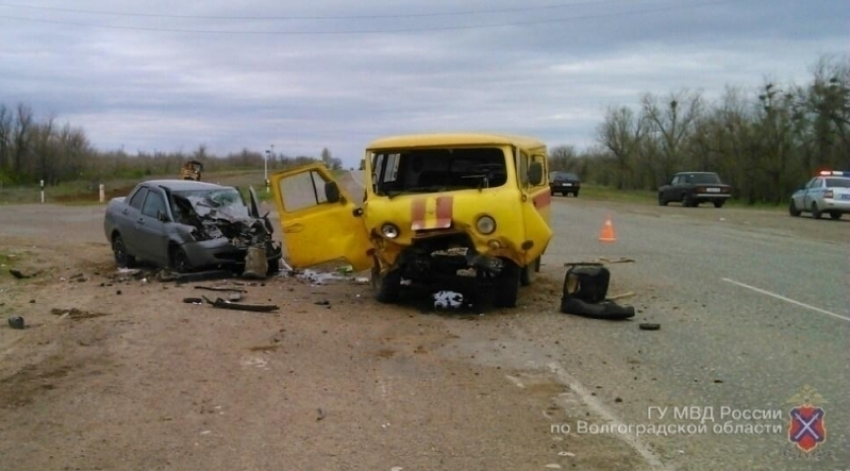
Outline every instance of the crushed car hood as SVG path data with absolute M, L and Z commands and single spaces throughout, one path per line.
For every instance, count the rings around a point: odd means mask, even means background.
M 229 205 L 219 206 L 203 197 L 187 196 L 172 194 L 175 204 L 179 209 L 179 213 L 176 217 L 177 222 L 191 226 L 195 229 L 194 234 L 198 240 L 207 240 L 219 238 L 227 238 L 234 246 L 243 247 L 267 244 L 272 239 L 273 227 L 267 217 L 258 217 L 252 216 L 252 210 L 242 205 Z M 256 202 L 251 205 L 256 209 Z

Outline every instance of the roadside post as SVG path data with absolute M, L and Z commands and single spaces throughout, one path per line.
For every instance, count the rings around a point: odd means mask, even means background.
M 44 203 L 45 201 L 44 185 L 44 181 L 42 178 L 40 181 L 40 197 L 41 203 Z
M 105 201 L 105 186 L 104 184 L 100 184 L 99 187 L 99 201 L 100 203 L 104 203 Z

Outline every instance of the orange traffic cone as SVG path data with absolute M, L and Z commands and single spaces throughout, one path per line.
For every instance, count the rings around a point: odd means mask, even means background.
M 616 241 L 614 229 L 611 220 L 610 216 L 607 217 L 604 225 L 600 233 L 599 240 L 603 242 L 612 242 Z

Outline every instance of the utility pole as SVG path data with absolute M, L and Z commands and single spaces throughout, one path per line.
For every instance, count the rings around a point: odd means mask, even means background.
M 270 144 L 270 150 L 266 150 L 265 154 L 264 169 L 264 180 L 266 188 L 267 194 L 270 189 L 270 183 L 268 177 L 268 161 L 269 157 L 274 155 L 274 144 Z

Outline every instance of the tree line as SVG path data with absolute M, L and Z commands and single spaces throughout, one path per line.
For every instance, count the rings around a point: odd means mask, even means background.
M 59 127 L 53 117 L 38 121 L 30 107 L 24 104 L 11 107 L 0 103 L 0 185 L 35 184 L 42 180 L 48 185 L 80 180 L 98 182 L 114 178 L 140 178 L 153 175 L 171 175 L 178 177 L 183 164 L 190 160 L 197 160 L 203 163 L 205 172 L 234 169 L 262 169 L 267 162 L 269 172 L 321 161 L 334 170 L 342 167 L 342 160 L 333 157 L 328 149 L 323 149 L 320 158 L 309 156 L 290 156 L 280 153 L 262 152 L 245 149 L 222 157 L 211 154 L 203 143 L 191 152 L 140 152 L 136 155 L 129 155 L 122 150 L 98 151 L 91 144 L 85 132 L 68 124 Z
M 711 102 L 698 93 L 681 90 L 662 97 L 647 93 L 640 97 L 639 107 L 615 106 L 608 109 L 596 132 L 596 145 L 581 151 L 568 144 L 550 149 L 550 169 L 577 172 L 585 181 L 626 190 L 654 190 L 668 181 L 676 171 L 714 171 L 735 188 L 735 197 L 751 203 L 779 203 L 820 169 L 850 170 L 850 56 L 840 57 L 822 56 L 813 67 L 811 80 L 802 85 L 780 85 L 769 81 L 750 93 L 728 86 L 720 98 Z M 94 149 L 84 131 L 68 124 L 60 126 L 53 117 L 39 121 L 27 105 L 8 106 L 0 103 L 0 184 L 33 183 L 43 179 L 48 186 L 71 180 L 101 181 L 108 178 L 142 178 L 148 175 L 178 175 L 181 166 L 189 159 L 201 160 L 207 171 L 243 168 L 263 168 L 267 156 L 270 171 L 321 161 L 331 168 L 341 168 L 342 162 L 323 149 L 319 158 L 245 150 L 222 157 L 211 155 L 203 144 L 190 153 L 174 152 L 141 153 L 131 156 L 121 150 L 104 152 Z
M 578 172 L 585 181 L 627 190 L 654 190 L 667 183 L 677 171 L 714 171 L 735 188 L 735 197 L 751 203 L 784 203 L 793 191 L 822 169 L 850 171 L 850 57 L 822 56 L 812 68 L 812 77 L 806 84 L 782 86 L 769 81 L 750 93 L 728 86 L 719 100 L 711 102 L 698 93 L 681 90 L 662 97 L 644 93 L 637 107 L 615 106 L 608 109 L 603 122 L 598 126 L 595 147 L 579 152 L 572 146 L 559 146 L 550 150 L 550 168 Z

